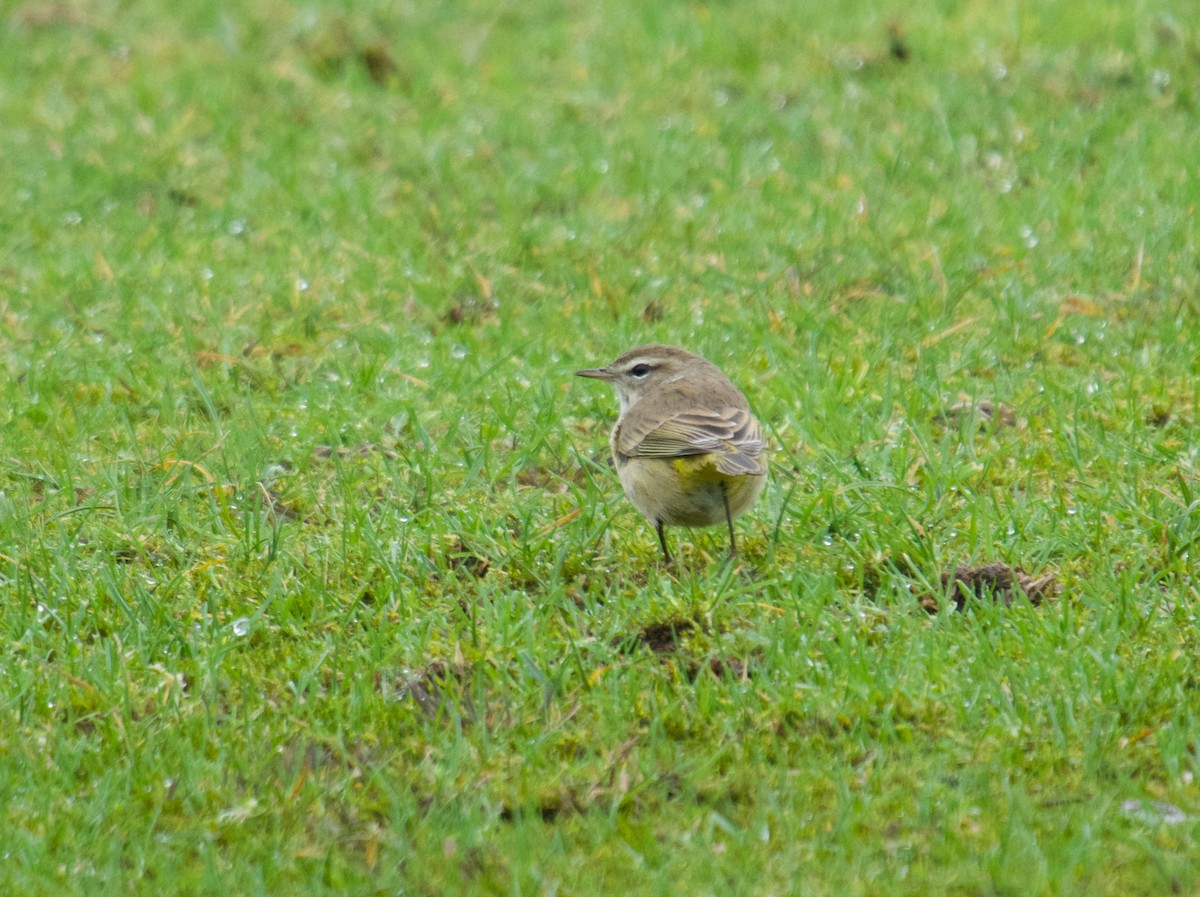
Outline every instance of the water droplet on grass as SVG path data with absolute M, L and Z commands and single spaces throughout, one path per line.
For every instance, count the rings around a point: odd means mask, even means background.
M 240 617 L 231 623 L 231 628 L 234 635 L 238 637 L 243 637 L 250 631 L 251 625 L 250 619 L 245 617 Z
M 454 359 L 459 360 L 466 358 L 470 351 L 464 346 L 460 344 L 454 344 L 451 349 L 451 355 Z
M 297 291 L 304 292 L 308 290 L 310 286 L 310 284 L 308 280 L 302 277 L 298 277 L 295 282 L 295 287 Z

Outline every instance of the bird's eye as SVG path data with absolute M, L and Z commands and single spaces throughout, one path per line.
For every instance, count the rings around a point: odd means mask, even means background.
M 640 379 L 647 376 L 651 369 L 649 365 L 644 363 L 639 363 L 632 368 L 630 372 L 633 376 Z

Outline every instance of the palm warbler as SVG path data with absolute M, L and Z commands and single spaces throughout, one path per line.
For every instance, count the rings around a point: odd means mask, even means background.
M 655 527 L 666 562 L 671 561 L 663 526 L 712 526 L 724 521 L 728 526 L 731 556 L 736 550 L 733 519 L 751 506 L 763 488 L 767 472 L 761 428 L 744 395 L 715 365 L 700 356 L 672 346 L 653 344 L 633 349 L 604 367 L 577 371 L 575 375 L 612 382 L 620 403 L 620 414 L 611 436 L 612 452 L 623 489 L 633 504 Z

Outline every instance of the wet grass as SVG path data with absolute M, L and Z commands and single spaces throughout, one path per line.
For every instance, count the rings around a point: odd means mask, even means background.
M 0 599 L 0 818 L 5 832 L 0 879 L 11 893 L 934 894 L 1192 894 L 1198 885 L 1196 542 L 1200 541 L 1195 148 L 1200 41 L 1184 3 L 845 5 L 661 4 L 166 5 L 62 2 L 9 5 L 0 39 Z M 756 510 L 739 522 L 740 560 L 724 565 L 722 532 L 683 534 L 682 564 L 664 569 L 653 532 L 626 504 L 606 456 L 615 401 L 569 375 L 646 340 L 675 342 L 713 358 L 742 386 L 772 436 L 772 478 Z

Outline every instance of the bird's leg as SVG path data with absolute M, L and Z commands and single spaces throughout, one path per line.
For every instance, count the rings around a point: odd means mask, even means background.
M 721 485 L 721 492 L 727 523 L 730 541 L 730 547 L 729 556 L 732 557 L 736 554 L 736 537 L 729 506 L 726 484 L 722 481 Z
M 667 545 L 665 537 L 663 523 L 659 518 L 654 521 L 655 529 L 657 533 L 663 553 L 665 563 L 670 564 L 671 558 Z

